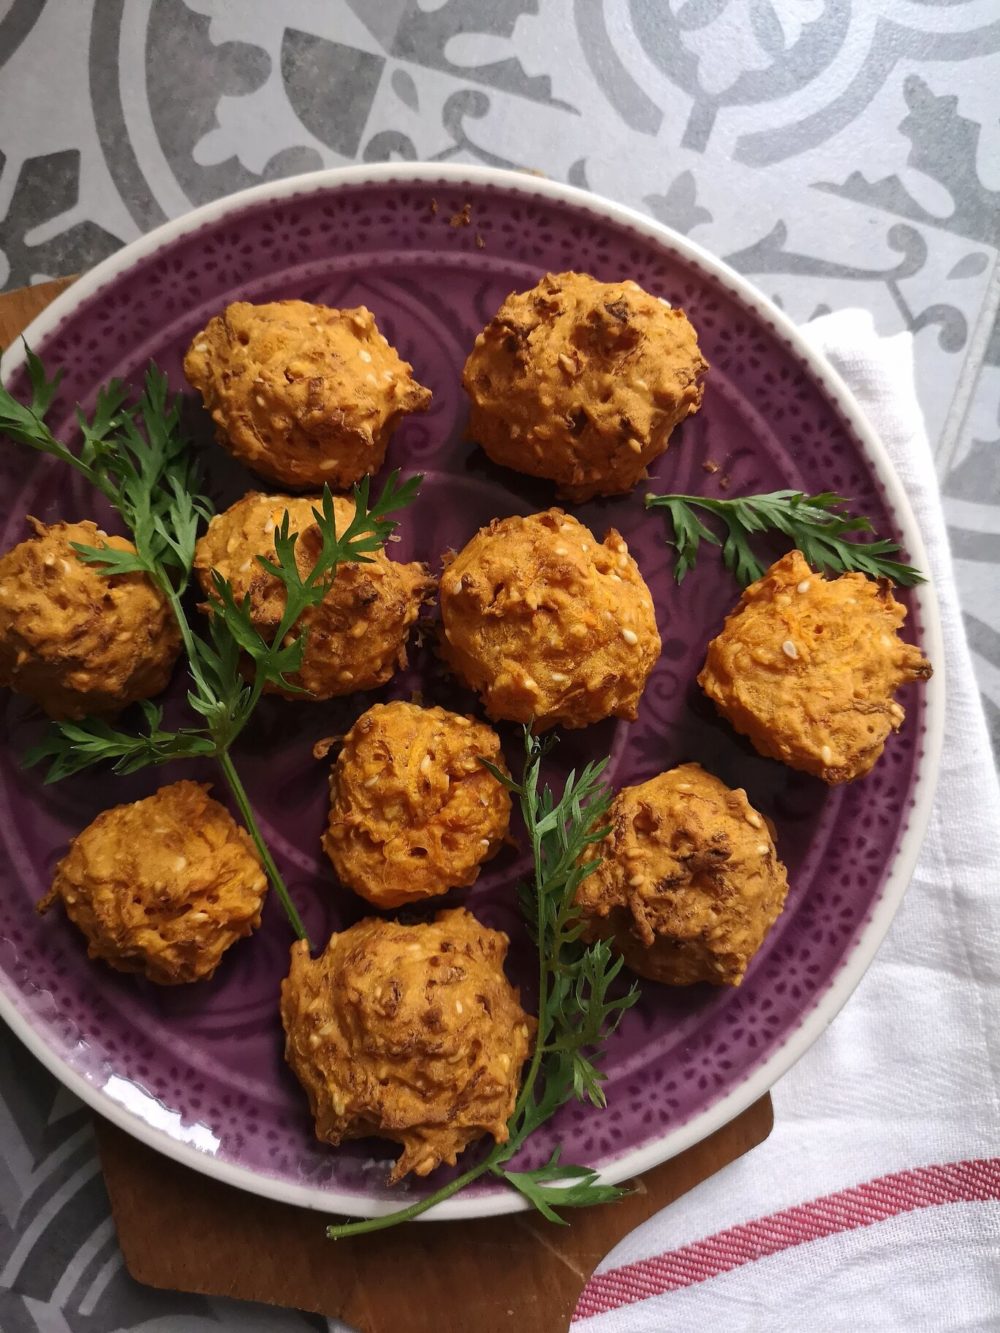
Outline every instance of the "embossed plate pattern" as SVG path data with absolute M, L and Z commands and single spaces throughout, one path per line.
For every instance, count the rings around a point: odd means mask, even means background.
M 627 277 L 687 309 L 712 367 L 702 412 L 683 426 L 652 474 L 654 490 L 719 492 L 701 462 L 718 461 L 736 493 L 788 486 L 845 492 L 882 532 L 899 534 L 918 565 L 924 553 L 902 490 L 852 399 L 786 320 L 726 267 L 644 217 L 565 186 L 483 168 L 388 165 L 302 176 L 212 204 L 143 238 L 89 274 L 35 323 L 28 338 L 66 376 L 50 422 L 64 439 L 72 436 L 72 403 L 91 404 L 97 385 L 115 375 L 134 381 L 153 357 L 182 390 L 181 357 L 191 336 L 229 300 L 298 297 L 339 306 L 365 303 L 435 397 L 429 414 L 403 424 L 386 464 L 427 473 L 420 501 L 406 514 L 394 555 L 433 563 L 492 516 L 543 508 L 553 501 L 549 487 L 496 469 L 465 443 L 460 367 L 476 333 L 511 289 L 531 286 L 545 270 L 581 269 L 604 279 Z M 641 486 L 632 496 L 585 505 L 574 511 L 600 535 L 611 525 L 623 533 L 653 590 L 664 647 L 635 724 L 606 723 L 567 736 L 548 767 L 551 781 L 588 756 L 609 753 L 616 788 L 692 758 L 737 786 L 774 821 L 792 884 L 787 906 L 739 990 L 646 988 L 607 1053 L 609 1110 L 570 1106 L 533 1140 L 523 1159 L 535 1164 L 561 1141 L 566 1158 L 599 1165 L 609 1180 L 624 1179 L 700 1139 L 765 1091 L 827 1024 L 864 972 L 905 888 L 927 819 L 941 726 L 941 680 L 906 692 L 907 724 L 868 779 L 835 791 L 756 755 L 720 721 L 693 684 L 706 644 L 739 592 L 712 552 L 679 588 L 673 583 L 661 518 L 643 511 Z M 164 991 L 87 961 L 81 937 L 57 911 L 40 920 L 33 911 L 68 840 L 102 809 L 184 775 L 213 775 L 194 764 L 125 779 L 86 775 L 49 789 L 17 761 L 41 725 L 22 703 L 7 697 L 0 757 L 3 913 L 0 922 L 0 1011 L 66 1085 L 131 1132 L 190 1165 L 259 1193 L 333 1212 L 380 1213 L 428 1189 L 424 1182 L 384 1188 L 386 1146 L 366 1141 L 334 1151 L 314 1141 L 303 1095 L 283 1064 L 276 994 L 287 963 L 288 931 L 273 900 L 257 935 L 233 948 L 212 983 Z M 424 646 L 386 691 L 319 706 L 267 700 L 237 759 L 314 940 L 364 915 L 359 904 L 337 886 L 318 849 L 326 802 L 326 768 L 310 757 L 313 741 L 343 730 L 374 698 L 410 696 L 473 708 Z M 0 453 L 3 549 L 24 536 L 24 517 L 107 517 L 85 486 L 60 468 L 6 445 Z M 512 935 L 511 968 L 531 1002 L 530 958 L 512 892 L 524 859 L 510 851 L 494 862 L 465 900 L 482 919 Z M 188 409 L 218 504 L 228 503 L 257 484 L 210 443 L 204 416 L 192 397 Z M 520 1201 L 499 1185 L 484 1184 L 450 1201 L 435 1215 L 458 1217 L 514 1210 Z M 930 588 L 909 595 L 909 630 L 940 663 L 936 608 Z M 23 369 L 11 353 L 7 382 L 23 389 Z M 451 223 L 470 204 L 470 225 Z M 507 757 L 519 762 L 512 732 Z

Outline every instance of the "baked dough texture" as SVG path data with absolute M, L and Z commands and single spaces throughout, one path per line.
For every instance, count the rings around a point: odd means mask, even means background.
M 423 603 L 437 586 L 424 565 L 392 561 L 382 550 L 371 552 L 369 562 L 341 564 L 322 604 L 306 609 L 298 623 L 309 630 L 301 670 L 289 679 L 308 693 L 288 692 L 287 697 L 320 700 L 379 687 L 406 663 L 406 639 Z M 321 550 L 321 536 L 312 511 L 321 503 L 313 498 L 266 495 L 251 491 L 226 511 L 214 517 L 196 547 L 195 571 L 210 606 L 214 591 L 212 568 L 229 580 L 238 603 L 248 596 L 254 625 L 265 638 L 272 639 L 287 605 L 284 584 L 260 566 L 258 555 L 275 561 L 274 533 L 288 511 L 291 531 L 299 531 L 295 560 L 303 577 L 312 571 Z M 355 513 L 354 501 L 335 496 L 333 501 L 338 532 L 345 531 Z
M 71 544 L 134 552 L 132 543 L 104 533 L 92 522 L 45 524 L 29 518 L 35 534 L 0 556 L 0 684 L 35 701 L 51 717 L 61 720 L 116 713 L 132 702 L 152 697 L 166 688 L 181 647 L 178 629 L 165 598 L 144 573 L 106 576 L 81 560 Z
M 57 866 L 51 888 L 38 907 L 42 913 L 60 898 L 67 914 L 87 939 L 89 957 L 101 959 L 118 971 L 143 974 L 152 982 L 168 986 L 211 978 L 228 947 L 259 926 L 267 881 L 250 838 L 223 806 L 208 795 L 209 785 L 181 780 L 144 799 L 105 811 L 75 838 Z
M 610 834 L 589 851 L 588 859 L 603 858 L 601 864 L 581 883 L 576 900 L 590 939 L 609 938 L 633 971 L 652 980 L 680 986 L 704 981 L 719 985 L 738 985 L 783 906 L 788 888 L 785 868 L 778 858 L 768 821 L 751 807 L 742 788 L 733 790 L 692 762 L 617 793 L 609 811 Z
M 218 441 L 238 459 L 267 480 L 292 489 L 345 488 L 382 465 L 391 433 L 405 414 L 427 409 L 432 393 L 414 380 L 411 366 L 390 346 L 366 307 L 340 310 L 295 299 L 258 305 L 242 302 L 231 304 L 194 337 L 184 360 L 184 374 L 201 396 L 216 425 Z
M 610 716 L 634 720 L 642 691 L 661 650 L 651 594 L 622 537 L 611 529 L 599 543 L 587 527 L 557 508 L 541 513 L 495 520 L 477 534 L 448 564 L 441 579 L 442 656 L 458 677 L 480 694 L 490 718 L 534 723 L 537 732 L 556 725 L 576 729 Z
M 433 922 L 409 925 L 372 917 L 332 936 L 322 956 L 312 959 L 303 940 L 292 945 L 290 973 L 282 985 L 281 1010 L 286 1036 L 286 1059 L 306 1090 L 319 1139 L 331 1144 L 374 1135 L 400 1143 L 403 1150 L 389 1177 L 392 1184 L 411 1172 L 423 1177 L 443 1163 L 451 1165 L 469 1144 L 487 1134 L 504 1143 L 536 1023 L 523 1009 L 502 968 L 508 945 L 507 935 L 484 927 L 466 910 L 441 911 Z
M 341 883 L 378 907 L 390 908 L 474 884 L 483 862 L 498 853 L 509 827 L 511 805 L 508 791 L 480 762 L 481 756 L 507 773 L 498 735 L 485 723 L 441 709 L 401 701 L 374 705 L 361 716 L 347 734 L 330 774 L 331 808 L 323 845 Z
M 645 292 L 633 281 L 603 283 L 584 273 L 547 274 L 533 290 L 509 295 L 494 318 L 478 336 L 463 371 L 463 384 L 471 400 L 469 434 L 495 462 L 527 474 L 556 481 L 560 495 L 574 502 L 630 491 L 646 474 L 647 466 L 665 450 L 674 427 L 699 408 L 706 365 L 694 329 L 682 311 Z
M 792 551 L 776 562 L 761 579 L 749 586 L 709 648 L 698 682 L 722 715 L 763 754 L 835 785 L 867 775 L 882 753 L 887 737 L 901 726 L 906 713 L 893 694 L 909 681 L 929 678 L 933 669 L 919 648 L 898 635 L 907 610 L 893 598 L 890 580 L 871 581 L 861 573 L 847 573 L 829 580 L 813 571 L 799 551 Z

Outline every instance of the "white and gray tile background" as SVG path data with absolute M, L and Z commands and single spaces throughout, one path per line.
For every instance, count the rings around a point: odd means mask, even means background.
M 388 159 L 456 160 L 536 169 L 646 210 L 733 264 L 798 321 L 848 305 L 871 309 L 881 332 L 913 331 L 919 393 L 936 455 L 970 638 L 993 737 L 1000 747 L 1000 8 L 999 0 L 280 0 L 0 0 L 0 284 L 10 287 L 82 270 L 169 216 L 246 185 L 323 166 Z M 73 1331 L 327 1328 L 318 1317 L 155 1292 L 134 1285 L 122 1268 L 85 1113 L 8 1037 L 0 1055 L 0 1329 Z

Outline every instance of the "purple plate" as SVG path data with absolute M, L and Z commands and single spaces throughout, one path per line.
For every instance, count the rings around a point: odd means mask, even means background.
M 33 324 L 28 341 L 66 377 L 50 420 L 58 436 L 73 438 L 72 404 L 92 405 L 96 387 L 114 375 L 136 382 L 151 357 L 186 391 L 180 360 L 192 335 L 229 301 L 297 297 L 334 306 L 365 304 L 435 397 L 428 415 L 405 422 L 392 441 L 387 466 L 423 471 L 427 480 L 392 555 L 431 562 L 494 516 L 529 512 L 552 504 L 550 487 L 493 467 L 463 440 L 467 410 L 459 373 L 472 340 L 510 290 L 530 287 L 544 271 L 584 270 L 606 280 L 628 277 L 687 310 L 711 365 L 702 412 L 683 426 L 653 471 L 653 489 L 714 494 L 724 473 L 734 493 L 775 489 L 839 490 L 924 566 L 921 538 L 890 464 L 845 388 L 784 317 L 725 266 L 646 218 L 576 190 L 518 174 L 472 168 L 390 165 L 329 172 L 268 185 L 203 208 L 138 240 L 82 279 Z M 739 592 L 713 551 L 679 588 L 674 584 L 661 516 L 643 511 L 641 486 L 632 496 L 587 504 L 574 511 L 601 536 L 612 525 L 624 535 L 653 591 L 664 648 L 634 724 L 607 722 L 567 736 L 548 766 L 551 782 L 588 757 L 610 753 L 615 788 L 696 759 L 772 817 L 792 885 L 786 908 L 738 990 L 670 989 L 649 983 L 608 1050 L 608 1110 L 568 1106 L 533 1139 L 521 1160 L 534 1165 L 561 1142 L 565 1159 L 599 1166 L 608 1180 L 626 1179 L 701 1139 L 760 1095 L 814 1040 L 859 980 L 885 931 L 909 877 L 928 815 L 941 729 L 941 681 L 903 693 L 908 721 L 869 777 L 836 790 L 758 756 L 717 717 L 694 683 L 705 649 Z M 34 910 L 69 839 L 102 810 L 185 776 L 211 776 L 211 770 L 182 764 L 125 779 L 91 773 L 50 788 L 18 761 L 42 726 L 23 702 L 7 696 L 0 759 L 3 915 L 0 924 L 0 1012 L 40 1059 L 73 1090 L 125 1129 L 186 1164 L 258 1193 L 333 1212 L 369 1215 L 402 1205 L 447 1177 L 385 1189 L 389 1145 L 371 1140 L 334 1150 L 315 1141 L 304 1096 L 283 1062 L 277 993 L 287 967 L 289 931 L 273 897 L 256 936 L 233 947 L 212 982 L 164 990 L 87 960 L 82 937 L 58 910 L 41 920 Z M 326 810 L 326 765 L 311 758 L 312 742 L 343 729 L 376 698 L 407 696 L 418 686 L 429 701 L 474 708 L 424 648 L 385 691 L 314 706 L 269 699 L 236 756 L 269 840 L 316 941 L 366 914 L 362 904 L 338 886 L 318 846 Z M 48 521 L 106 516 L 86 487 L 62 467 L 6 443 L 0 450 L 3 549 L 24 537 L 27 512 Z M 460 901 L 512 937 L 511 970 L 532 1004 L 530 955 L 513 894 L 525 860 L 507 852 Z M 191 427 L 203 441 L 213 497 L 224 505 L 259 484 L 211 444 L 207 420 L 189 393 Z M 481 1184 L 439 1208 L 436 1217 L 472 1216 L 518 1209 L 520 1198 L 500 1184 Z M 926 586 L 910 596 L 908 630 L 941 669 L 934 595 Z M 23 392 L 24 370 L 12 352 L 7 382 Z M 508 757 L 518 765 L 517 736 L 509 730 Z

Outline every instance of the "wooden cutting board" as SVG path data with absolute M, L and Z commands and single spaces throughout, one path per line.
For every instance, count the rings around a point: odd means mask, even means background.
M 532 1213 L 457 1223 L 423 1223 L 336 1243 L 326 1241 L 321 1214 L 264 1200 L 236 1190 L 174 1163 L 95 1116 L 101 1159 L 125 1263 L 134 1279 L 155 1287 L 264 1302 L 338 1317 L 366 1333 L 510 1333 L 559 1333 L 568 1326 L 579 1295 L 598 1262 L 633 1228 L 766 1138 L 773 1124 L 770 1098 L 765 1096 L 722 1130 L 631 1183 L 632 1194 L 616 1204 L 577 1212 L 568 1227 L 553 1226 Z M 73 279 L 63 279 L 0 295 L 0 347 L 5 347 Z
M 123 1255 L 131 1276 L 151 1286 L 258 1301 L 336 1316 L 365 1333 L 560 1333 L 567 1328 L 581 1291 L 597 1264 L 630 1230 L 766 1138 L 773 1124 L 770 1098 L 764 1097 L 726 1127 L 686 1152 L 630 1183 L 633 1193 L 617 1203 L 576 1212 L 566 1228 L 527 1213 L 463 1222 L 419 1223 L 334 1243 L 325 1239 L 323 1215 L 250 1196 L 174 1163 L 102 1120 L 96 1122 L 101 1158 Z
M 10 346 L 26 326 L 52 301 L 76 279 L 71 276 L 0 294 L 0 350 Z

